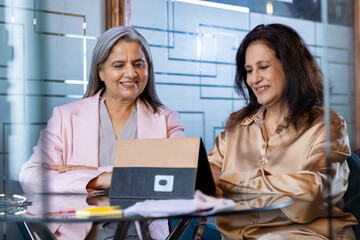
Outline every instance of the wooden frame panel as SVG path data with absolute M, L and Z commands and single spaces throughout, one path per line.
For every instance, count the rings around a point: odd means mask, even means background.
M 106 7 L 105 26 L 106 30 L 113 27 L 121 25 L 125 25 L 130 26 L 130 4 L 131 0 L 106 0 Z
M 356 145 L 354 150 L 360 149 L 360 4 L 359 0 L 355 0 L 354 3 L 355 7 L 354 8 L 354 30 L 355 58 L 355 80 L 354 78 L 355 84 L 355 95 L 356 127 Z

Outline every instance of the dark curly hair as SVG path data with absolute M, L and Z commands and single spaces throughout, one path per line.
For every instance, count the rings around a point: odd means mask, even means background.
M 290 27 L 280 24 L 275 24 L 263 25 L 263 24 L 256 27 L 246 35 L 237 51 L 236 60 L 235 91 L 246 100 L 246 107 L 235 113 L 229 118 L 227 127 L 231 128 L 241 123 L 244 119 L 258 110 L 261 106 L 258 102 L 255 94 L 247 83 L 247 73 L 245 67 L 245 57 L 246 51 L 250 44 L 256 41 L 262 42 L 274 51 L 276 56 L 280 61 L 283 67 L 286 84 L 286 88 L 281 101 L 289 106 L 289 114 L 287 120 L 288 125 L 292 124 L 296 124 L 299 119 L 306 116 L 306 122 L 311 124 L 322 111 L 323 101 L 323 81 L 322 73 L 315 59 L 298 33 Z

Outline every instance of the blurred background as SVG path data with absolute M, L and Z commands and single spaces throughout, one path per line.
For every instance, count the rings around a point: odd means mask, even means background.
M 186 137 L 202 137 L 208 152 L 213 147 L 215 137 L 224 129 L 225 121 L 230 113 L 244 107 L 244 102 L 233 90 L 236 51 L 243 37 L 258 24 L 279 23 L 287 24 L 299 32 L 316 58 L 324 73 L 327 93 L 325 101 L 330 107 L 341 114 L 347 122 L 351 145 L 353 151 L 360 148 L 360 102 L 355 90 L 360 88 L 359 63 L 355 53 L 359 51 L 357 44 L 359 39 L 359 6 L 354 0 L 217 0 L 59 0 L 0 0 L 0 170 L 4 178 L 0 183 L 1 193 L 23 193 L 17 179 L 22 163 L 27 160 L 32 152 L 32 147 L 36 145 L 40 130 L 45 127 L 54 107 L 83 98 L 87 84 L 92 52 L 97 39 L 107 28 L 120 24 L 126 24 L 135 27 L 149 42 L 153 56 L 157 91 L 162 102 L 170 108 L 180 112 L 182 122 L 185 126 Z M 13 240 L 17 235 L 10 223 L 0 225 L 0 235 Z

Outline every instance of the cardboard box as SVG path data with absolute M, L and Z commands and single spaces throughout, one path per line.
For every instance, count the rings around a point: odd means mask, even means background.
M 149 199 L 172 198 L 192 198 L 196 188 L 207 194 L 213 194 L 215 191 L 215 186 L 208 161 L 206 152 L 203 144 L 201 138 L 173 138 L 171 139 L 145 139 L 117 140 L 110 192 L 110 198 L 144 198 Z

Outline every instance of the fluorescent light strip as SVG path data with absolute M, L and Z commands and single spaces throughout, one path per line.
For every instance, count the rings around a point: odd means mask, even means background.
M 98 38 L 96 37 L 85 35 L 67 34 L 64 34 L 64 37 L 75 38 L 84 39 L 93 40 L 97 40 Z
M 245 7 L 238 6 L 226 4 L 219 3 L 206 1 L 200 0 L 171 0 L 173 1 L 182 2 L 186 3 L 195 4 L 203 6 L 218 8 L 228 10 L 241 12 L 245 13 L 249 13 L 249 8 Z
M 65 80 L 65 82 L 64 80 L 65 84 L 84 84 L 84 81 L 85 80 Z M 86 84 L 88 82 L 86 81 L 85 81 Z

